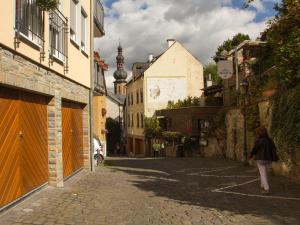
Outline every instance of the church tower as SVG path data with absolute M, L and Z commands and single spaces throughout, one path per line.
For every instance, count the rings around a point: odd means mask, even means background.
M 118 54 L 116 58 L 117 68 L 113 75 L 115 79 L 114 84 L 114 90 L 115 94 L 122 95 L 126 95 L 125 84 L 126 86 L 127 73 L 124 69 L 124 57 L 122 54 L 123 50 L 121 44 L 119 44 L 118 49 Z

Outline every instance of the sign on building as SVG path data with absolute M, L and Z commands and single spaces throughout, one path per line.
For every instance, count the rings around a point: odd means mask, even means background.
M 228 79 L 232 77 L 233 73 L 233 65 L 232 61 L 226 60 L 221 60 L 217 62 L 218 75 L 223 79 Z

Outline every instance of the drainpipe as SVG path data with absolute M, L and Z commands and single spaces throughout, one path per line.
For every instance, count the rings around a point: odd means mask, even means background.
M 89 122 L 90 124 L 90 168 L 94 173 L 95 169 L 93 159 L 93 148 L 94 150 L 93 141 L 93 100 L 94 80 L 94 34 L 93 26 L 94 18 L 94 14 L 93 5 L 94 7 L 93 1 L 95 0 L 90 0 L 90 84 L 89 103 L 89 108 L 90 114 L 89 112 L 90 118 Z

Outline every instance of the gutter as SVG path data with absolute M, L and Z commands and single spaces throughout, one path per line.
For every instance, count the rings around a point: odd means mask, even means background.
M 94 74 L 94 32 L 93 25 L 94 19 L 93 0 L 90 0 L 90 84 L 89 103 L 89 119 L 90 127 L 89 131 L 90 141 L 90 169 L 93 173 L 95 170 L 95 169 L 93 161 L 93 148 L 94 150 L 93 141 L 93 100 L 94 80 L 93 78 Z

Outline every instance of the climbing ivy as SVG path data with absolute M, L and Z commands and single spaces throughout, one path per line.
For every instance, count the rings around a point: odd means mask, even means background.
M 274 138 L 278 147 L 279 157 L 284 161 L 286 161 L 294 165 L 300 165 L 300 84 L 294 88 L 288 89 L 284 87 L 280 89 L 274 99 L 273 104 L 272 135 Z

